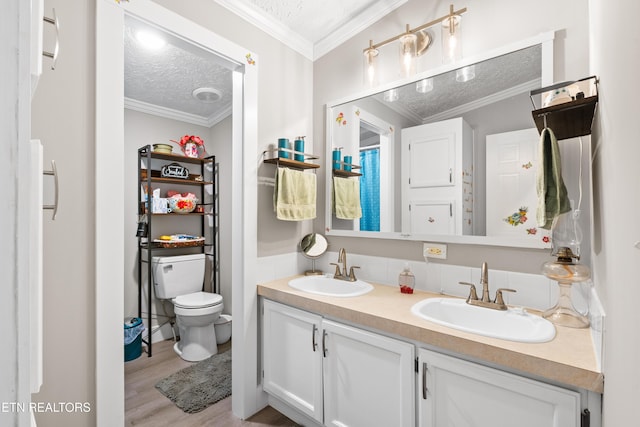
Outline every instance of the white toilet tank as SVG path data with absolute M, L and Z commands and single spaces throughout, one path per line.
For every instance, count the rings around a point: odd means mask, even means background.
M 158 257 L 152 257 L 152 272 L 155 294 L 157 298 L 164 299 L 170 299 L 178 296 L 200 291 L 202 290 L 205 273 L 205 254 Z

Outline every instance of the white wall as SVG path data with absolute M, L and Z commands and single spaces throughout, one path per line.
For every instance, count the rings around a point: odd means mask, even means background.
M 557 30 L 554 46 L 554 79 L 558 81 L 581 78 L 588 76 L 588 10 L 584 1 L 576 0 L 557 2 L 550 0 L 535 2 L 515 2 L 507 0 L 469 0 L 464 5 L 468 10 L 462 17 L 463 56 L 470 56 L 494 49 L 553 30 Z M 448 13 L 449 3 L 439 2 L 430 5 L 421 0 L 410 0 L 406 4 L 319 59 L 314 64 L 314 136 L 316 141 L 325 141 L 325 104 L 363 91 L 362 74 L 362 49 L 368 45 L 370 38 L 377 42 L 396 35 L 408 24 L 414 27 Z M 488 262 L 491 268 L 529 273 L 539 273 L 541 264 L 550 258 L 547 250 L 506 249 L 463 245 L 450 245 L 447 263 L 476 267 L 484 261 Z M 353 253 L 418 260 L 422 259 L 421 242 L 411 242 L 337 237 L 329 236 L 331 245 L 344 248 Z M 431 68 L 441 65 L 439 27 L 434 27 L 437 39 L 421 61 L 423 66 Z M 397 58 L 396 46 L 389 46 L 380 51 L 380 62 L 386 56 L 395 66 Z M 323 167 L 318 173 L 320 193 L 324 195 L 325 172 Z M 315 232 L 324 230 L 324 215 L 319 215 L 314 224 Z M 382 84 L 396 80 L 400 77 L 388 74 Z M 320 149 L 315 151 L 323 156 L 324 150 Z
M 31 233 L 29 209 L 40 209 L 40 206 L 29 206 L 29 190 L 30 178 L 27 172 L 30 132 L 30 115 L 29 36 L 30 12 L 28 2 L 12 0 L 3 4 L 3 12 L 0 22 L 3 40 L 0 46 L 0 57 L 3 63 L 3 74 L 0 84 L 0 140 L 0 181 L 3 185 L 5 200 L 4 207 L 0 213 L 0 220 L 6 240 L 0 250 L 0 270 L 3 276 L 0 292 L 0 322 L 3 326 L 3 344 L 0 350 L 0 400 L 4 407 L 0 414 L 0 425 L 28 425 L 29 412 L 12 409 L 11 404 L 28 404 L 30 399 L 29 380 L 29 270 L 33 262 L 28 258 Z
M 637 80 L 637 70 L 640 65 L 640 59 L 636 53 L 640 38 L 640 33 L 636 21 L 640 13 L 640 4 L 632 0 L 618 1 L 614 9 L 607 0 L 591 0 L 590 26 L 591 30 L 591 72 L 600 77 L 598 110 L 594 130 L 593 177 L 594 181 L 595 231 L 593 244 L 594 260 L 594 280 L 606 311 L 604 364 L 605 386 L 603 417 L 605 427 L 630 425 L 630 421 L 637 418 L 637 397 L 640 393 L 640 335 L 638 331 L 640 316 L 635 292 L 640 274 L 640 252 L 637 243 L 640 239 L 640 222 L 627 219 L 626 213 L 637 212 L 640 207 L 640 194 L 637 188 L 638 178 L 637 163 L 640 158 L 640 145 L 638 141 L 637 109 L 635 105 L 633 88 Z

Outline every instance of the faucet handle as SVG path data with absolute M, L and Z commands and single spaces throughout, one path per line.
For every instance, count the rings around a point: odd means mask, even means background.
M 350 281 L 355 281 L 357 280 L 355 275 L 354 268 L 360 268 L 360 266 L 351 266 L 350 269 L 349 277 Z
M 467 282 L 462 282 L 462 281 L 458 283 L 462 285 L 470 286 L 470 291 L 467 301 L 474 300 L 478 300 L 476 289 L 475 285 L 471 283 Z
M 513 293 L 517 292 L 516 290 L 508 288 L 500 288 L 496 290 L 496 294 L 495 298 L 494 303 L 505 307 L 506 309 L 506 305 L 504 302 L 503 296 L 503 292 L 513 292 Z
M 343 276 L 340 269 L 340 265 L 337 263 L 330 263 L 330 265 L 335 265 L 336 267 L 336 269 L 334 275 L 335 278 L 343 277 Z

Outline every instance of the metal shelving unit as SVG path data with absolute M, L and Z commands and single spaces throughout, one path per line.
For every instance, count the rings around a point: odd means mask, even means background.
M 203 158 L 192 158 L 180 155 L 153 152 L 150 144 L 138 149 L 138 218 L 146 218 L 145 235 L 138 235 L 138 317 L 142 318 L 143 285 L 147 285 L 147 337 L 142 340 L 148 347 L 148 357 L 152 357 L 152 315 L 153 293 L 152 258 L 157 251 L 167 255 L 200 252 L 211 258 L 212 262 L 211 277 L 211 288 L 214 293 L 219 293 L 219 264 L 218 255 L 219 239 L 218 230 L 219 220 L 218 216 L 217 167 L 214 155 Z M 166 189 L 167 185 L 195 187 L 199 197 L 196 209 L 203 211 L 182 214 L 174 213 L 153 213 L 153 203 L 148 203 L 151 195 L 152 184 Z M 206 239 L 196 245 L 162 244 L 154 242 L 154 222 L 161 217 L 170 217 L 185 221 L 200 221 L 200 235 Z M 154 169 L 153 164 L 162 166 L 172 163 L 195 165 L 200 174 L 191 174 L 186 178 L 172 178 L 162 177 L 159 169 Z M 142 269 L 146 267 L 147 279 L 143 284 Z M 206 188 L 211 185 L 211 194 L 207 195 Z M 147 188 L 147 192 L 143 191 L 143 185 Z M 149 197 L 143 197 L 147 193 Z

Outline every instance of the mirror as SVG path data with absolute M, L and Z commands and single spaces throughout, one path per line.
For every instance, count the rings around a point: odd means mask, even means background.
M 322 272 L 315 269 L 315 260 L 324 254 L 328 247 L 328 243 L 326 239 L 322 234 L 316 233 L 310 233 L 303 237 L 300 243 L 300 248 L 303 255 L 312 260 L 312 269 L 305 272 L 305 275 L 322 275 Z
M 420 74 L 414 79 L 378 92 L 327 104 L 326 148 L 327 200 L 332 200 L 334 176 L 359 181 L 362 216 L 358 218 L 337 218 L 331 202 L 327 204 L 325 215 L 327 235 L 470 243 L 540 248 L 549 247 L 539 236 L 535 239 L 506 235 L 493 235 L 487 232 L 486 209 L 487 137 L 535 127 L 531 114 L 532 106 L 530 91 L 552 83 L 553 34 L 551 33 L 463 61 L 456 69 L 450 66 Z M 405 134 L 411 129 L 457 121 L 461 121 L 462 132 L 453 139 L 460 138 L 468 132 L 468 146 L 426 144 L 420 147 L 414 143 L 412 153 Z M 456 199 L 444 192 L 433 191 L 424 203 L 411 203 L 408 187 L 458 188 L 462 195 Z M 360 169 L 334 171 L 334 149 L 341 149 L 342 158 L 349 155 Z M 435 227 L 418 227 L 410 221 L 411 212 L 418 212 Z M 442 224 L 438 217 L 454 217 L 459 224 Z M 435 140 L 453 131 L 437 127 Z M 408 169 L 422 171 L 420 178 L 405 175 Z M 531 206 L 533 218 L 535 206 Z

